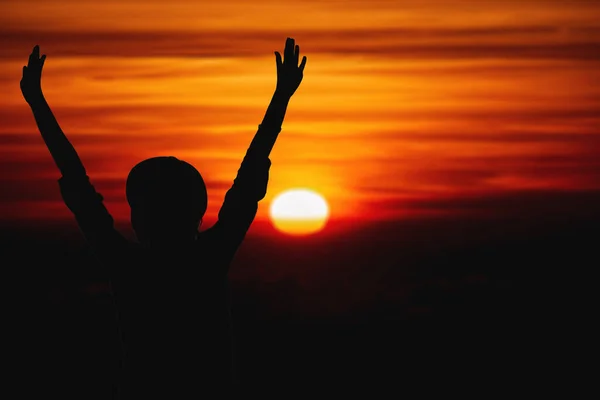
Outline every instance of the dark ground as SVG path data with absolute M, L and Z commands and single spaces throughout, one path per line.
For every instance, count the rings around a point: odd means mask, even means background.
M 521 390 L 522 385 L 535 391 L 588 378 L 579 369 L 590 356 L 585 344 L 597 314 L 591 310 L 592 276 L 598 264 L 598 213 L 582 215 L 549 214 L 544 218 L 521 218 L 486 220 L 407 221 L 341 229 L 345 234 L 279 239 L 251 233 L 240 250 L 231 273 L 237 368 L 242 392 L 279 388 L 291 391 L 328 387 L 343 392 L 361 388 L 384 388 L 396 397 L 412 389 L 451 392 L 483 386 L 492 393 L 502 390 Z M 106 277 L 93 260 L 75 225 L 3 229 L 6 322 L 4 329 L 11 334 L 6 348 L 14 357 L 16 377 L 25 378 L 20 390 L 41 389 L 47 398 L 109 398 L 119 362 L 119 347 L 115 316 Z

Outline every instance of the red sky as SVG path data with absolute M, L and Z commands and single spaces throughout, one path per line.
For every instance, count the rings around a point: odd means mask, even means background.
M 224 0 L 213 2 L 185 0 L 5 1 L 0 2 L 0 154 L 0 221 L 46 220 L 71 218 L 60 198 L 56 180 L 59 176 L 19 90 L 20 71 L 35 43 L 47 54 L 43 82 L 44 91 L 61 125 L 81 155 L 90 176 L 119 222 L 128 220 L 123 184 L 130 168 L 147 156 L 173 155 L 193 163 L 210 183 L 208 221 L 213 220 L 276 86 L 274 50 L 282 50 L 286 36 L 295 37 L 308 61 L 303 82 L 290 104 L 281 135 L 273 153 L 270 188 L 257 218 L 265 218 L 271 198 L 287 188 L 309 187 L 323 194 L 330 202 L 332 218 L 404 218 L 421 214 L 458 212 L 456 201 L 534 191 L 552 192 L 600 190 L 600 3 L 589 1 L 422 1 Z

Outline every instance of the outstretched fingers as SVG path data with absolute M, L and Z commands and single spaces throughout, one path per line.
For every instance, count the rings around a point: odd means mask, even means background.
M 30 66 L 35 64 L 39 59 L 39 47 L 37 44 L 33 49 L 29 57 L 29 62 L 28 62 Z
M 39 45 L 35 45 L 32 51 L 32 52 L 29 57 L 28 66 L 30 67 L 34 67 L 36 66 L 41 68 L 43 65 L 45 61 L 46 57 L 46 55 L 42 55 L 40 59 L 40 52 Z
M 285 47 L 283 53 L 283 61 L 282 56 L 279 52 L 275 51 L 276 60 L 278 69 L 277 84 L 276 91 L 284 93 L 289 96 L 293 95 L 301 82 L 303 77 L 303 73 L 307 60 L 306 56 L 303 57 L 300 65 L 298 65 L 300 54 L 300 46 L 295 44 L 295 40 L 293 38 L 287 37 Z
M 295 40 L 292 38 L 287 38 L 286 43 L 286 45 L 284 51 L 284 60 L 288 62 L 292 61 L 294 57 L 295 44 Z
M 301 63 L 299 67 L 300 71 L 303 72 L 307 61 L 307 57 L 305 56 L 303 56 Z

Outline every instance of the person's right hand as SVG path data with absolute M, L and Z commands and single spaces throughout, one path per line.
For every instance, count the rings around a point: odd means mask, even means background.
M 298 66 L 300 49 L 293 38 L 287 38 L 284 51 L 284 56 L 283 61 L 280 52 L 275 52 L 277 68 L 277 81 L 276 92 L 291 97 L 299 86 L 303 78 L 303 73 L 307 60 L 305 55 Z
M 28 65 L 23 67 L 23 75 L 20 84 L 22 93 L 26 101 L 30 104 L 43 99 L 43 95 L 41 87 L 41 78 L 43 66 L 47 55 L 40 56 L 39 45 L 36 45 L 29 57 Z

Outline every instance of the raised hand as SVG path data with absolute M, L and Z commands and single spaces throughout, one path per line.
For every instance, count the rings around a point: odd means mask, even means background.
M 29 57 L 28 65 L 23 67 L 23 75 L 20 84 L 21 90 L 26 101 L 30 104 L 39 100 L 43 99 L 43 95 L 41 87 L 41 78 L 43 66 L 47 55 L 40 55 L 39 45 L 36 45 Z
M 303 78 L 303 73 L 307 59 L 305 55 L 298 66 L 300 49 L 293 38 L 287 38 L 284 53 L 283 61 L 280 53 L 276 51 L 275 53 L 277 68 L 277 81 L 276 92 L 286 95 L 291 97 L 299 86 Z

